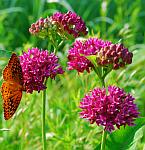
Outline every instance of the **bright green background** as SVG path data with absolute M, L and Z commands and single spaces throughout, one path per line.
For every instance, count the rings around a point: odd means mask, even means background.
M 145 58 L 145 0 L 109 0 L 105 1 L 99 0 L 61 0 L 57 0 L 57 2 L 53 2 L 49 0 L 0 0 L 0 81 L 0 85 L 2 82 L 2 71 L 8 60 L 11 55 L 11 51 L 15 51 L 19 55 L 29 47 L 36 47 L 45 49 L 50 48 L 49 42 L 30 35 L 28 29 L 32 23 L 36 21 L 40 16 L 45 17 L 52 14 L 57 11 L 67 12 L 67 10 L 72 10 L 82 17 L 89 29 L 89 36 L 95 36 L 100 37 L 105 40 L 110 40 L 115 43 L 122 38 L 122 41 L 128 49 L 134 53 L 133 63 L 125 68 L 117 71 L 113 71 L 106 77 L 106 85 L 117 85 L 122 88 L 125 88 L 125 92 L 129 92 L 136 98 L 136 102 L 139 108 L 140 116 L 145 117 L 145 111 Z M 60 62 L 66 71 L 64 75 L 60 75 L 53 81 L 48 80 L 47 91 L 46 120 L 47 144 L 47 149 L 54 150 L 89 150 L 98 149 L 101 139 L 101 134 L 102 128 L 97 127 L 95 124 L 91 125 L 86 121 L 79 118 L 79 112 L 81 111 L 78 106 L 85 93 L 97 86 L 100 86 L 97 76 L 92 71 L 90 74 L 86 73 L 78 75 L 76 71 L 67 71 L 67 52 L 72 43 L 60 47 L 58 55 L 60 58 Z M 0 150 L 42 150 L 41 135 L 41 114 L 42 104 L 41 97 L 42 93 L 34 92 L 32 95 L 23 93 L 23 98 L 14 118 L 6 122 L 3 118 L 2 100 L 0 96 Z M 145 127 L 143 126 L 145 123 L 145 119 L 140 118 L 136 121 L 137 126 L 119 130 L 110 135 L 107 140 L 108 150 L 142 150 L 145 143 Z

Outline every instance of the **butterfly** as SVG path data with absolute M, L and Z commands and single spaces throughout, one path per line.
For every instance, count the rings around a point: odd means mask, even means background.
M 1 89 L 2 97 L 3 101 L 4 115 L 5 120 L 7 120 L 11 118 L 14 114 L 16 111 L 18 107 L 22 97 L 23 85 L 23 79 L 22 70 L 18 56 L 14 53 L 12 53 L 11 57 L 8 63 L 8 64 L 3 71 L 3 75 L 4 83 L 3 81 Z

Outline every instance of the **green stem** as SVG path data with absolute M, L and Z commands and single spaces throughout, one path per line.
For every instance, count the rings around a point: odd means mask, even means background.
M 42 140 L 43 146 L 43 150 L 46 150 L 46 137 L 45 124 L 45 111 L 46 97 L 46 90 L 44 90 L 42 94 Z M 46 86 L 47 81 L 46 79 L 45 84 Z
M 52 38 L 51 40 L 50 40 L 52 44 L 54 49 L 54 53 L 56 54 L 57 50 L 57 46 Z
M 59 44 L 55 45 L 54 53 L 56 54 L 59 49 L 64 42 L 65 41 L 61 41 Z
M 98 75 L 99 79 L 101 79 L 101 76 L 100 71 L 98 67 L 93 66 L 93 68 L 96 74 Z
M 62 40 L 58 45 L 57 50 L 61 47 L 64 42 L 64 40 Z
M 105 150 L 106 141 L 107 133 L 104 129 L 103 131 L 102 136 L 101 146 L 101 150 Z M 103 78 L 100 78 L 102 85 L 103 88 L 105 88 L 105 80 L 104 82 L 105 78 L 101 77 Z
M 102 87 L 105 88 L 105 82 L 103 77 L 99 80 L 101 80 Z
M 107 133 L 104 129 L 103 131 L 102 138 L 101 146 L 101 150 L 105 150 L 105 146 L 106 142 Z

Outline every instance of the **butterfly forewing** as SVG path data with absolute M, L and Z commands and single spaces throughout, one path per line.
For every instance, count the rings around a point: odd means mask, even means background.
M 14 53 L 13 53 L 10 59 L 8 64 L 5 68 L 3 72 L 3 77 L 5 81 L 14 81 L 22 85 L 23 85 L 23 84 L 22 69 L 20 63 L 20 62 L 16 54 Z

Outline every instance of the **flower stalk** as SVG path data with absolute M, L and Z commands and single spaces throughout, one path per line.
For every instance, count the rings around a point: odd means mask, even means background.
M 106 141 L 107 133 L 104 128 L 103 130 L 102 137 L 101 146 L 101 150 L 105 150 Z M 102 85 L 103 88 L 105 88 L 105 78 L 100 78 Z
M 101 150 L 105 150 L 106 141 L 107 133 L 104 129 L 102 135 Z
M 46 102 L 46 90 L 47 89 L 43 90 L 42 95 L 42 140 L 43 146 L 43 150 L 46 150 L 46 136 L 45 123 L 45 110 L 46 106 L 45 108 Z M 46 87 L 47 80 L 46 78 L 45 85 Z

